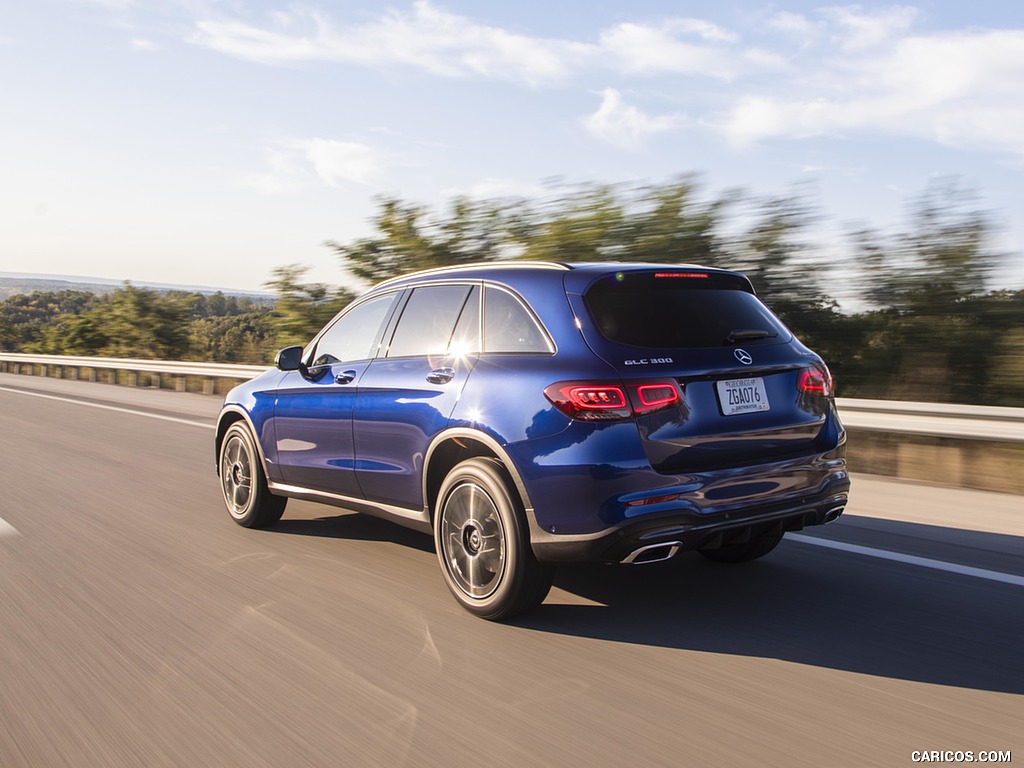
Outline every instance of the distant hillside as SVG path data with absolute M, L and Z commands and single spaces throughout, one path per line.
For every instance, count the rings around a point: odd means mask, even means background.
M 123 284 L 123 282 L 101 278 L 78 276 L 30 274 L 26 273 L 0 272 L 0 302 L 16 294 L 27 294 L 39 291 L 54 291 L 73 290 L 84 291 L 99 295 L 110 293 Z M 203 286 L 191 286 L 130 281 L 137 287 L 162 291 L 181 291 L 211 295 L 220 292 L 228 296 L 247 298 L 259 303 L 273 303 L 274 295 L 268 292 L 248 291 L 215 288 Z

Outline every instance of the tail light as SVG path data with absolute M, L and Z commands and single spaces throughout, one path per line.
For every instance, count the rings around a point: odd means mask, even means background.
M 619 383 L 581 381 L 560 382 L 547 387 L 544 392 L 545 396 L 561 412 L 573 419 L 587 421 L 616 421 L 673 407 L 682 402 L 682 392 L 675 380 L 623 384 Z
M 818 396 L 829 397 L 833 395 L 834 391 L 833 377 L 826 365 L 821 365 L 803 369 L 800 373 L 798 379 L 798 388 L 801 393 Z

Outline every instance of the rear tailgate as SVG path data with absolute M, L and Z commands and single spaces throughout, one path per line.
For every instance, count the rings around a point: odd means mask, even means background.
M 777 318 L 755 297 L 745 278 L 725 271 L 676 269 L 664 271 L 630 271 L 611 273 L 568 294 L 585 340 L 594 352 L 613 367 L 626 383 L 673 381 L 681 390 L 683 400 L 671 407 L 635 417 L 648 459 L 657 472 L 676 473 L 742 466 L 818 453 L 827 443 L 828 398 L 800 392 L 801 376 L 820 359 L 800 344 Z

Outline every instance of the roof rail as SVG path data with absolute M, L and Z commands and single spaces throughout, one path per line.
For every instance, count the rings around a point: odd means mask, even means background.
M 468 269 L 550 269 L 564 271 L 572 270 L 570 265 L 560 263 L 539 261 L 496 260 L 498 261 L 475 262 L 437 267 L 408 273 L 387 279 L 376 284 L 375 287 L 383 286 L 400 280 L 427 275 L 441 274 Z

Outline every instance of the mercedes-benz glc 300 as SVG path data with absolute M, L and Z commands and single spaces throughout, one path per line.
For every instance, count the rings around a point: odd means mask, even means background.
M 225 503 L 235 521 L 246 527 L 267 527 L 279 521 L 288 497 L 318 501 L 389 519 L 433 535 L 442 575 L 455 599 L 473 613 L 492 620 L 511 617 L 543 602 L 558 563 L 589 561 L 636 564 L 662 561 L 688 549 L 724 563 L 752 560 L 772 551 L 786 532 L 829 522 L 842 513 L 849 492 L 844 430 L 836 413 L 830 370 L 757 297 L 747 277 L 726 270 L 680 265 L 499 262 L 432 270 L 385 281 L 351 304 L 303 347 L 281 349 L 274 368 L 228 393 L 216 430 L 217 466 Z

